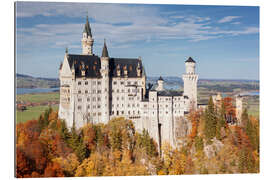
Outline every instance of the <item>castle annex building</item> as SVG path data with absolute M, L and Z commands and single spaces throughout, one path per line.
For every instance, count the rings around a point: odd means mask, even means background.
M 133 121 L 136 130 L 141 131 L 145 129 L 149 132 L 150 136 L 154 138 L 159 145 L 166 141 L 173 145 L 176 143 L 177 137 L 187 135 L 190 128 L 190 124 L 185 117 L 191 107 L 197 108 L 197 84 L 198 76 L 195 72 L 195 68 L 196 62 L 191 58 L 185 61 L 186 73 L 182 76 L 184 83 L 184 92 L 165 90 L 163 86 L 164 81 L 161 76 L 155 85 L 146 86 L 146 75 L 141 58 L 120 58 L 110 57 L 105 41 L 101 57 L 94 54 L 93 49 L 94 39 L 92 35 L 90 26 L 87 18 L 82 35 L 82 54 L 69 54 L 67 49 L 59 70 L 60 86 L 60 94 L 59 117 L 65 120 L 70 129 L 74 124 L 77 129 L 88 123 L 106 123 L 111 119 L 117 117 L 124 117 Z

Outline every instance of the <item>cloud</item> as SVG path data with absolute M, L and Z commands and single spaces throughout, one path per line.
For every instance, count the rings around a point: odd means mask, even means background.
M 233 22 L 230 24 L 236 25 L 241 24 L 241 22 Z
M 216 25 L 212 24 L 210 17 L 197 16 L 193 15 L 187 15 L 183 16 L 175 14 L 164 16 L 156 6 L 150 6 L 119 4 L 76 3 L 47 3 L 21 2 L 17 4 L 17 16 L 22 18 L 25 17 L 31 17 L 39 15 L 48 16 L 79 17 L 84 17 L 87 11 L 91 20 L 90 22 L 95 42 L 95 48 L 102 44 L 104 37 L 112 48 L 129 47 L 139 41 L 149 42 L 162 40 L 179 39 L 184 39 L 193 42 L 220 38 L 226 36 L 232 36 L 250 34 L 254 34 L 259 32 L 259 28 L 255 27 L 243 27 L 237 30 L 226 30 Z M 17 41 L 19 49 L 33 48 L 60 48 L 71 47 L 75 49 L 79 49 L 81 44 L 81 35 L 83 27 L 82 23 L 68 23 L 64 24 L 36 24 L 31 27 L 19 27 L 17 30 Z M 229 22 L 241 16 L 226 16 L 218 22 Z
M 235 19 L 240 18 L 240 16 L 227 16 L 223 18 L 218 21 L 218 23 L 224 23 L 233 21 Z

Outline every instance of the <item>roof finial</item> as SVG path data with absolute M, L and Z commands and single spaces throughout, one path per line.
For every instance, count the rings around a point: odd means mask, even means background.
M 68 47 L 66 47 L 65 52 L 67 55 L 68 53 Z

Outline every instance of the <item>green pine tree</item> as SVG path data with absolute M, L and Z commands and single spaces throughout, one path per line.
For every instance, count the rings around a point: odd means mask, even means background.
M 205 123 L 204 132 L 207 142 L 210 143 L 212 138 L 214 138 L 216 135 L 216 130 L 217 122 L 216 113 L 212 97 L 210 96 L 208 103 L 208 105 L 204 113 L 204 119 Z

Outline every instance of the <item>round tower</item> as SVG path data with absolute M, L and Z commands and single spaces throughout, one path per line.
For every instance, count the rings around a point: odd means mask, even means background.
M 82 40 L 82 54 L 85 55 L 93 55 L 93 48 L 94 38 L 93 40 L 90 26 L 88 19 L 88 17 L 87 15 L 86 21 L 83 32 L 83 36 L 81 42 Z
M 184 96 L 188 96 L 188 97 L 190 101 L 191 107 L 196 109 L 197 107 L 197 87 L 198 75 L 196 74 L 195 73 L 196 62 L 190 57 L 185 61 L 186 71 L 186 72 L 182 77 L 184 84 Z
M 163 87 L 164 82 L 163 77 L 162 79 L 161 75 L 157 82 L 157 86 L 156 90 L 159 91 L 163 91 L 164 89 L 164 85 Z

